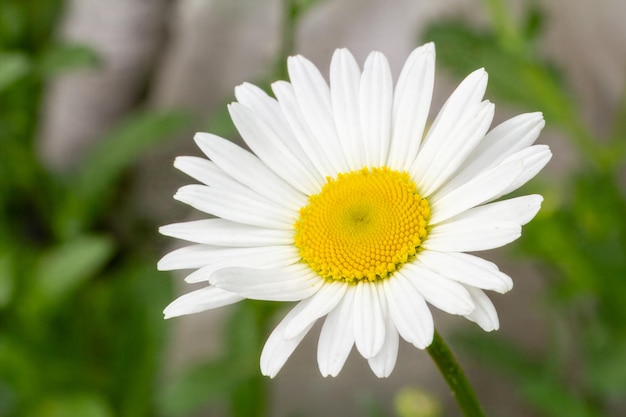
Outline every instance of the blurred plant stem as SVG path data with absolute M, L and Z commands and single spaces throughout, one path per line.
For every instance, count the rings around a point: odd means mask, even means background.
M 433 360 L 436 364 L 451 390 L 461 410 L 466 417 L 484 417 L 485 415 L 472 387 L 447 344 L 437 331 L 435 331 L 432 343 L 428 346 L 427 350 Z
M 275 61 L 274 68 L 272 73 L 273 79 L 280 79 L 284 80 L 288 79 L 287 58 L 294 53 L 295 47 L 296 32 L 299 21 L 306 11 L 315 4 L 319 0 L 283 0 L 283 16 L 280 40 L 280 47 Z
M 512 15 L 508 11 L 506 3 L 504 0 L 482 0 L 488 12 L 498 39 L 504 48 L 512 51 L 522 49 L 524 45 L 518 26 L 515 22 Z
M 280 79 L 288 79 L 288 74 L 286 58 L 293 53 L 295 46 L 295 33 L 299 16 L 298 0 L 283 0 L 283 12 L 279 51 L 275 60 L 273 75 L 276 75 Z

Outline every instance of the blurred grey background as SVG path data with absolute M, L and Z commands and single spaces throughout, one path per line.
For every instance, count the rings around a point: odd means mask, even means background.
M 40 154 L 48 166 L 60 172 L 68 171 L 95 145 L 91 142 L 124 117 L 126 111 L 142 100 L 154 108 L 181 108 L 193 114 L 187 134 L 146 156 L 139 170 L 139 181 L 132 186 L 134 204 L 150 218 L 162 224 L 199 216 L 171 199 L 176 188 L 190 181 L 171 167 L 174 156 L 181 154 L 201 155 L 192 142 L 193 131 L 206 129 L 213 114 L 234 98 L 232 88 L 245 81 L 255 82 L 264 79 L 271 71 L 280 43 L 281 8 L 279 0 L 70 0 L 59 37 L 91 46 L 104 59 L 101 68 L 64 75 L 51 84 L 41 116 Z M 333 49 L 347 46 L 361 63 L 371 49 L 385 52 L 396 76 L 409 52 L 422 42 L 421 34 L 427 23 L 444 18 L 461 18 L 479 26 L 488 22 L 482 2 L 469 0 L 412 1 L 408 0 L 322 0 L 308 12 L 299 26 L 295 50 L 315 62 L 326 75 Z M 626 2 L 622 0 L 536 0 L 549 19 L 540 49 L 563 69 L 582 104 L 585 117 L 594 130 L 602 135 L 623 91 L 626 72 Z M 426 354 L 402 342 L 397 366 L 389 380 L 378 380 L 361 357 L 354 351 L 339 378 L 321 378 L 316 363 L 317 328 L 307 337 L 271 385 L 274 416 L 319 415 L 364 415 L 359 402 L 373 396 L 386 406 L 398 388 L 411 384 L 432 392 L 445 402 L 445 416 L 458 414 L 444 382 Z M 540 350 L 543 342 L 542 280 L 531 264 L 504 256 L 503 250 L 486 254 L 514 279 L 515 287 L 511 293 L 492 297 L 500 313 L 501 331 L 527 348 Z M 223 347 L 217 335 L 228 308 L 175 319 L 167 366 L 170 373 L 220 351 Z M 461 356 L 461 361 L 474 384 L 479 397 L 491 403 L 498 416 L 524 417 L 527 411 L 511 404 L 509 393 L 513 388 L 469 357 Z M 577 163 L 564 140 L 547 127 L 538 141 L 552 145 L 554 158 L 542 176 L 555 181 Z M 445 335 L 457 330 L 481 332 L 478 327 L 460 318 L 435 313 L 436 324 Z M 437 74 L 433 115 L 459 81 L 440 70 Z M 517 110 L 496 104 L 496 123 L 514 114 Z M 512 0 L 509 7 L 518 12 L 530 3 Z M 199 415 L 220 416 L 220 410 L 207 410 Z M 180 293 L 188 291 L 180 279 Z

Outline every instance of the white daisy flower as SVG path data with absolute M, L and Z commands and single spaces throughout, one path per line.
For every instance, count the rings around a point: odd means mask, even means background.
M 489 261 L 466 253 L 497 248 L 520 237 L 521 227 L 533 218 L 539 209 L 543 197 L 534 194 L 495 202 L 535 176 L 552 156 L 547 145 L 533 145 L 545 123 L 540 113 L 524 114 L 510 119 L 488 132 L 495 106 L 484 98 L 488 75 L 482 68 L 470 74 L 451 95 L 430 127 L 426 129 L 434 81 L 435 45 L 429 43 L 412 51 L 394 87 L 388 61 L 381 52 L 370 53 L 361 71 L 353 56 L 345 49 L 336 50 L 330 68 L 330 87 L 316 67 L 302 56 L 288 58 L 290 82 L 279 81 L 271 85 L 275 99 L 250 83 L 235 88 L 237 101 L 228 106 L 232 120 L 253 154 L 220 137 L 200 132 L 194 138 L 208 158 L 178 157 L 174 166 L 204 184 L 183 186 L 173 197 L 216 218 L 162 226 L 160 233 L 195 243 L 167 254 L 158 264 L 160 270 L 196 269 L 185 281 L 208 285 L 180 297 L 163 311 L 167 318 L 212 309 L 247 299 L 298 302 L 269 336 L 260 358 L 262 374 L 274 377 L 317 320 L 326 315 L 320 334 L 317 357 L 322 376 L 339 374 L 354 344 L 378 377 L 387 377 L 395 367 L 400 337 L 422 350 L 433 341 L 434 323 L 427 303 L 451 314 L 462 315 L 488 332 L 499 328 L 496 310 L 483 290 L 505 293 L 512 288 L 512 280 Z

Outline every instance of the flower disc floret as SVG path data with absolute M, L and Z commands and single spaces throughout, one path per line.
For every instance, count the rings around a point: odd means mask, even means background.
M 354 283 L 366 280 L 372 282 L 387 278 L 407 262 L 414 258 L 427 234 L 430 209 L 428 201 L 420 196 L 409 174 L 384 167 L 341 173 L 334 179 L 328 178 L 320 193 L 309 197 L 309 203 L 300 210 L 299 218 L 295 224 L 295 244 L 299 251 L 302 261 L 309 265 L 316 273 L 326 279 Z

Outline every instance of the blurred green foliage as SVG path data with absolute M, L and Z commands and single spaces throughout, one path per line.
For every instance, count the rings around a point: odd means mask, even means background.
M 259 369 L 259 354 L 267 336 L 271 332 L 270 319 L 280 306 L 276 303 L 250 301 L 239 304 L 225 326 L 223 337 L 224 345 L 228 347 L 222 355 L 207 361 L 196 363 L 164 386 L 159 404 L 162 415 L 175 417 L 188 415 L 208 403 L 227 405 L 233 416 L 247 416 L 254 417 L 267 415 L 267 378 L 261 376 Z
M 622 174 L 626 165 L 626 97 L 614 117 L 614 126 L 608 137 L 598 137 L 584 124 L 575 96 L 556 67 L 541 57 L 536 46 L 544 19 L 540 9 L 532 8 L 520 24 L 506 13 L 503 0 L 486 0 L 487 9 L 491 12 L 492 28 L 478 29 L 459 21 L 440 22 L 429 27 L 423 38 L 437 42 L 438 64 L 459 76 L 481 66 L 487 67 L 490 75 L 488 95 L 529 111 L 543 110 L 549 129 L 559 129 L 577 150 L 580 162 L 575 172 L 559 183 L 543 182 L 544 208 L 533 222 L 526 226 L 518 250 L 530 256 L 544 268 L 547 282 L 544 313 L 550 333 L 541 354 L 525 352 L 510 341 L 483 335 L 464 336 L 459 340 L 471 354 L 503 371 L 516 382 L 521 397 L 533 407 L 539 417 L 585 417 L 620 416 L 626 413 L 626 312 L 623 299 L 626 289 L 626 195 Z
M 155 248 L 145 246 L 148 237 L 115 234 L 115 201 L 124 190 L 120 185 L 125 173 L 144 152 L 169 137 L 183 126 L 186 117 L 176 112 L 157 113 L 139 110 L 131 114 L 100 141 L 101 145 L 69 175 L 63 175 L 49 171 L 38 161 L 35 146 L 42 96 L 47 82 L 59 75 L 100 65 L 100 61 L 94 52 L 85 46 L 56 43 L 53 34 L 64 3 L 55 0 L 41 1 L 3 0 L 0 4 L 0 386 L 0 416 L 68 417 L 155 416 L 156 395 L 166 328 L 160 310 L 172 297 L 170 280 L 161 279 L 154 270 Z M 138 222 L 138 216 L 126 222 Z
M 37 125 L 46 84 L 57 76 L 103 65 L 96 53 L 84 45 L 59 43 L 53 35 L 64 5 L 62 0 L 5 0 L 0 5 L 0 417 L 38 417 L 183 416 L 197 411 L 208 403 L 220 403 L 234 416 L 266 416 L 267 380 L 259 374 L 258 356 L 278 304 L 249 302 L 236 308 L 224 333 L 225 354 L 213 360 L 197 363 L 163 381 L 162 356 L 167 333 L 161 310 L 173 299 L 172 281 L 158 274 L 154 263 L 159 254 L 151 243 L 156 225 L 146 226 L 141 214 L 115 208 L 121 198 L 129 169 L 144 153 L 182 129 L 188 119 L 181 112 L 159 112 L 138 108 L 97 141 L 98 145 L 68 174 L 53 173 L 40 163 L 36 150 Z M 313 1 L 291 0 L 285 3 L 284 52 L 291 51 L 295 20 Z M 211 119 L 212 128 L 230 137 L 234 133 L 226 111 Z M 283 71 L 284 55 L 275 69 L 277 73 Z M 130 225 L 134 230 L 119 231 Z

